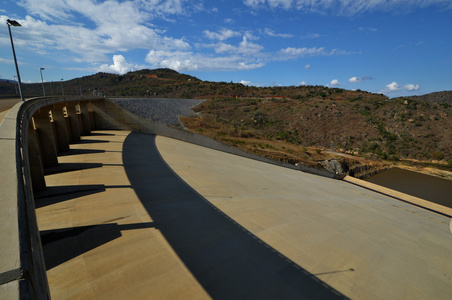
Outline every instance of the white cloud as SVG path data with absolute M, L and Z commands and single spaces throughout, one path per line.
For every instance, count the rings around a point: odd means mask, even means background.
M 321 34 L 309 34 L 305 36 L 300 37 L 302 38 L 300 39 L 313 39 L 318 38 L 322 36 Z
M 12 59 L 8 59 L 0 58 L 0 63 L 11 64 L 13 63 L 13 60 Z
M 303 81 L 299 83 L 299 85 L 304 86 L 308 85 L 310 83 Z
M 328 52 L 324 47 L 316 47 L 308 48 L 304 47 L 302 48 L 288 47 L 278 51 L 278 56 L 274 60 L 289 60 L 306 57 L 317 56 L 343 55 L 349 55 L 356 54 L 355 52 L 351 52 L 347 51 L 334 49 Z
M 50 53 L 57 57 L 66 57 L 78 62 L 94 62 L 106 60 L 109 55 L 118 51 L 126 51 L 134 49 L 189 49 L 190 45 L 181 39 L 164 36 L 164 31 L 154 28 L 149 24 L 150 20 L 157 17 L 164 18 L 170 15 L 187 13 L 182 4 L 187 0 L 177 0 L 125 1 L 119 2 L 114 0 L 101 2 L 94 0 L 67 0 L 63 1 L 45 0 L 23 0 L 20 4 L 31 14 L 39 17 L 39 19 L 27 15 L 24 19 L 18 20 L 26 30 L 16 31 L 15 40 L 18 44 L 23 43 L 36 53 L 46 54 Z M 0 19 L 7 18 L 7 16 L 1 16 Z M 83 18 L 74 18 L 79 15 Z M 79 23 L 84 20 L 85 24 Z
M 247 70 L 255 69 L 264 66 L 264 63 L 257 60 L 247 59 L 237 55 L 218 57 L 204 55 L 186 51 L 174 51 L 152 50 L 146 55 L 146 60 L 153 67 L 171 68 L 177 71 L 182 71 L 195 70 L 206 71 Z
M 244 85 L 250 85 L 251 83 L 251 81 L 249 81 L 241 80 L 240 83 Z
M 268 28 L 265 28 L 263 32 L 269 36 L 273 37 L 290 38 L 294 36 L 291 34 L 276 33 L 276 32 Z
M 403 85 L 403 86 L 394 81 L 395 82 L 389 83 L 391 84 L 386 85 L 386 89 L 379 92 L 384 93 L 390 93 L 399 91 L 403 90 L 410 91 L 416 91 L 420 89 L 420 88 L 419 84 L 411 84 L 411 83 Z
M 210 39 L 216 39 L 222 41 L 223 41 L 230 38 L 238 36 L 241 36 L 241 33 L 227 29 L 221 29 L 218 33 L 216 32 L 212 32 L 208 30 L 205 30 L 203 33 Z
M 263 5 L 268 4 L 271 8 L 282 7 L 286 9 L 290 8 L 292 5 L 293 0 L 244 0 L 245 5 L 252 6 L 250 7 L 257 8 Z
M 310 69 L 311 67 L 311 65 L 310 64 L 306 64 L 304 67 L 304 69 Z
M 391 92 L 398 91 L 401 89 L 401 86 L 394 81 L 393 82 L 387 85 L 386 84 L 387 91 Z
M 338 86 L 342 84 L 337 80 L 337 79 L 333 79 L 330 83 L 330 86 Z
M 356 83 L 361 82 L 365 80 L 369 80 L 373 79 L 372 77 L 368 76 L 364 77 L 352 77 L 347 81 L 354 83 Z
M 324 47 L 319 47 L 307 48 L 305 47 L 301 48 L 287 47 L 289 48 L 281 49 L 279 52 L 281 61 L 282 60 L 287 60 L 310 56 L 327 55 L 328 53 L 326 52 Z
M 413 85 L 415 84 L 407 84 L 403 87 L 409 91 L 415 91 L 419 90 L 420 86 L 419 88 L 419 84 Z
M 320 13 L 318 14 L 332 13 L 338 15 L 354 15 L 372 11 L 393 11 L 397 13 L 401 11 L 409 11 L 418 8 L 423 8 L 431 6 L 439 6 L 448 9 L 452 9 L 452 2 L 449 0 L 356 0 L 352 1 L 348 0 L 315 0 L 317 1 L 309 0 L 244 0 L 244 4 L 254 9 L 267 8 L 275 9 L 276 8 L 281 8 L 287 10 L 294 9 L 309 13 Z
M 124 56 L 120 55 L 114 55 L 113 58 L 113 63 L 112 65 L 104 64 L 99 67 L 98 71 L 103 72 L 112 73 L 116 73 L 121 75 L 134 70 L 144 68 L 137 65 L 130 64 L 126 62 Z
M 238 54 L 248 56 L 253 55 L 257 55 L 263 50 L 263 46 L 252 42 L 249 42 L 247 37 L 243 36 L 241 42 L 236 46 L 235 46 L 221 42 L 214 44 L 208 44 L 200 45 L 206 48 L 213 48 L 216 53 L 223 53 Z
M 98 24 L 106 22 L 128 24 L 132 22 L 140 22 L 153 17 L 166 17 L 170 15 L 180 15 L 190 13 L 186 7 L 188 0 L 176 0 L 124 1 L 110 0 L 112 1 L 80 0 L 67 0 L 63 1 L 47 0 L 23 0 L 18 3 L 27 9 L 32 15 L 37 15 L 46 20 L 53 20 L 58 19 L 73 22 L 73 11 L 91 19 Z M 199 5 L 193 4 L 190 8 L 194 10 L 199 9 Z

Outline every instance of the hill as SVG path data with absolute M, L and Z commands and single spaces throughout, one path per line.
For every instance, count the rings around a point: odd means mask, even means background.
M 375 96 L 364 99 L 344 91 L 348 98 L 343 96 L 326 99 L 315 97 L 309 99 L 241 98 L 210 99 L 194 109 L 201 115 L 183 119 L 184 124 L 192 131 L 201 133 L 251 152 L 271 158 L 293 163 L 301 163 L 314 166 L 327 159 L 336 158 L 341 162 L 344 169 L 357 173 L 364 173 L 356 177 L 364 177 L 401 161 L 420 164 L 425 166 L 427 161 L 437 163 L 436 167 L 452 170 L 452 106 L 446 102 L 429 102 L 407 98 L 390 100 L 384 97 Z M 361 170 L 351 171 L 359 165 Z
M 224 97 L 256 97 L 260 98 L 269 97 L 303 99 L 355 99 L 388 99 L 384 96 L 361 91 L 348 91 L 336 88 L 329 88 L 320 86 L 261 87 L 246 86 L 240 83 L 203 81 L 195 77 L 179 73 L 169 69 L 161 69 L 149 70 L 145 69 L 121 75 L 106 73 L 97 73 L 92 75 L 59 82 L 45 82 L 46 95 L 61 95 L 63 88 L 66 95 L 82 94 L 86 95 L 99 92 L 107 96 L 146 97 L 167 98 L 201 98 Z M 42 83 L 33 84 L 23 84 L 23 90 L 26 97 L 42 96 Z M 15 95 L 15 88 L 13 83 L 0 83 L 0 95 Z
M 401 97 L 403 98 L 410 99 L 432 103 L 447 103 L 452 104 L 452 91 L 440 91 L 442 92 L 437 92 L 431 93 L 424 95 L 419 96 Z
M 320 161 L 331 158 L 339 159 L 346 170 L 354 168 L 359 160 L 367 159 L 365 165 L 379 164 L 381 168 L 399 161 L 433 162 L 444 168 L 452 168 L 452 90 L 425 95 L 390 99 L 383 95 L 359 90 L 355 91 L 319 86 L 256 87 L 230 82 L 214 82 L 206 81 L 168 69 L 144 70 L 120 75 L 107 73 L 99 73 L 66 81 L 45 83 L 47 95 L 61 95 L 63 88 L 65 94 L 102 94 L 109 96 L 171 98 L 193 98 L 209 99 L 195 109 L 202 115 L 183 119 L 185 126 L 190 130 L 207 135 L 251 152 L 288 162 L 318 165 Z M 23 85 L 25 97 L 42 96 L 41 83 Z M 1 81 L 0 86 L 0 95 L 6 96 L 15 94 L 14 82 Z

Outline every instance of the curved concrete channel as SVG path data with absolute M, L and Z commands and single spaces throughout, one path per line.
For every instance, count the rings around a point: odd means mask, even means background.
M 451 210 L 349 178 L 337 181 L 334 174 L 271 161 L 245 153 L 211 139 L 134 116 L 105 99 L 47 98 L 27 101 L 12 108 L 0 127 L 2 180 L 0 220 L 2 227 L 0 234 L 0 298 L 75 299 L 210 299 L 256 299 L 345 298 L 368 299 L 421 298 L 448 299 L 451 293 L 452 279 L 452 237 L 449 229 Z
M 107 299 L 209 299 L 259 299 L 342 298 L 365 299 L 426 298 L 446 299 L 450 296 L 452 272 L 452 238 L 449 231 L 449 218 L 348 183 L 272 165 L 161 136 L 125 131 L 95 131 L 60 158 L 60 164 L 46 176 L 48 188 L 35 199 L 51 294 L 56 299 L 98 298 Z

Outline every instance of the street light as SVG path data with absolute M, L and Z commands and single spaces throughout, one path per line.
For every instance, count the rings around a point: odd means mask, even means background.
M 17 62 L 12 36 L 10 26 L 19 27 L 21 26 L 17 21 L 8 19 L 6 22 L 7 23 L 9 32 L 12 49 L 15 65 L 17 75 L 18 79 L 19 93 L 22 101 L 25 101 L 22 90 L 21 80 Z
M 16 83 L 14 83 L 15 90 L 15 94 L 18 94 L 18 89 Z M 14 81 L 16 82 L 17 80 L 16 81 L 17 76 L 13 76 Z
M 64 92 L 63 81 L 63 77 L 61 80 L 62 94 L 64 98 Z
M 44 98 L 46 96 L 44 84 L 43 79 L 42 70 L 45 70 L 45 68 L 40 68 L 41 80 L 42 84 L 43 94 Z

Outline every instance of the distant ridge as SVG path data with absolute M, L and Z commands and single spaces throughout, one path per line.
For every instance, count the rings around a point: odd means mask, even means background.
M 384 100 L 389 98 L 381 94 L 372 93 L 360 90 L 355 91 L 318 85 L 314 86 L 273 86 L 263 87 L 249 86 L 238 83 L 205 81 L 190 75 L 184 74 L 168 68 L 160 68 L 156 69 L 145 69 L 129 72 L 122 75 L 103 72 L 63 81 L 65 94 L 91 94 L 95 91 L 99 91 L 108 96 L 144 97 L 193 98 L 228 97 L 284 98 L 304 100 L 311 99 L 336 100 Z M 452 104 L 452 91 L 442 91 L 419 96 L 411 96 L 399 97 L 395 99 L 411 99 L 420 101 Z M 0 96 L 16 95 L 15 85 L 16 81 L 5 79 L 0 79 Z M 42 96 L 42 86 L 39 82 L 30 84 L 23 82 L 23 90 L 26 97 Z M 48 95 L 57 95 L 61 94 L 60 80 L 53 82 L 45 82 L 46 90 Z
M 402 97 L 403 98 L 407 98 L 422 101 L 433 103 L 435 102 L 438 103 L 447 103 L 452 104 L 452 90 L 448 91 L 445 91 L 435 92 L 423 95 L 418 96 Z
M 17 83 L 17 81 L 13 80 L 5 79 L 1 79 L 0 77 L 0 82 L 6 82 L 13 83 Z

